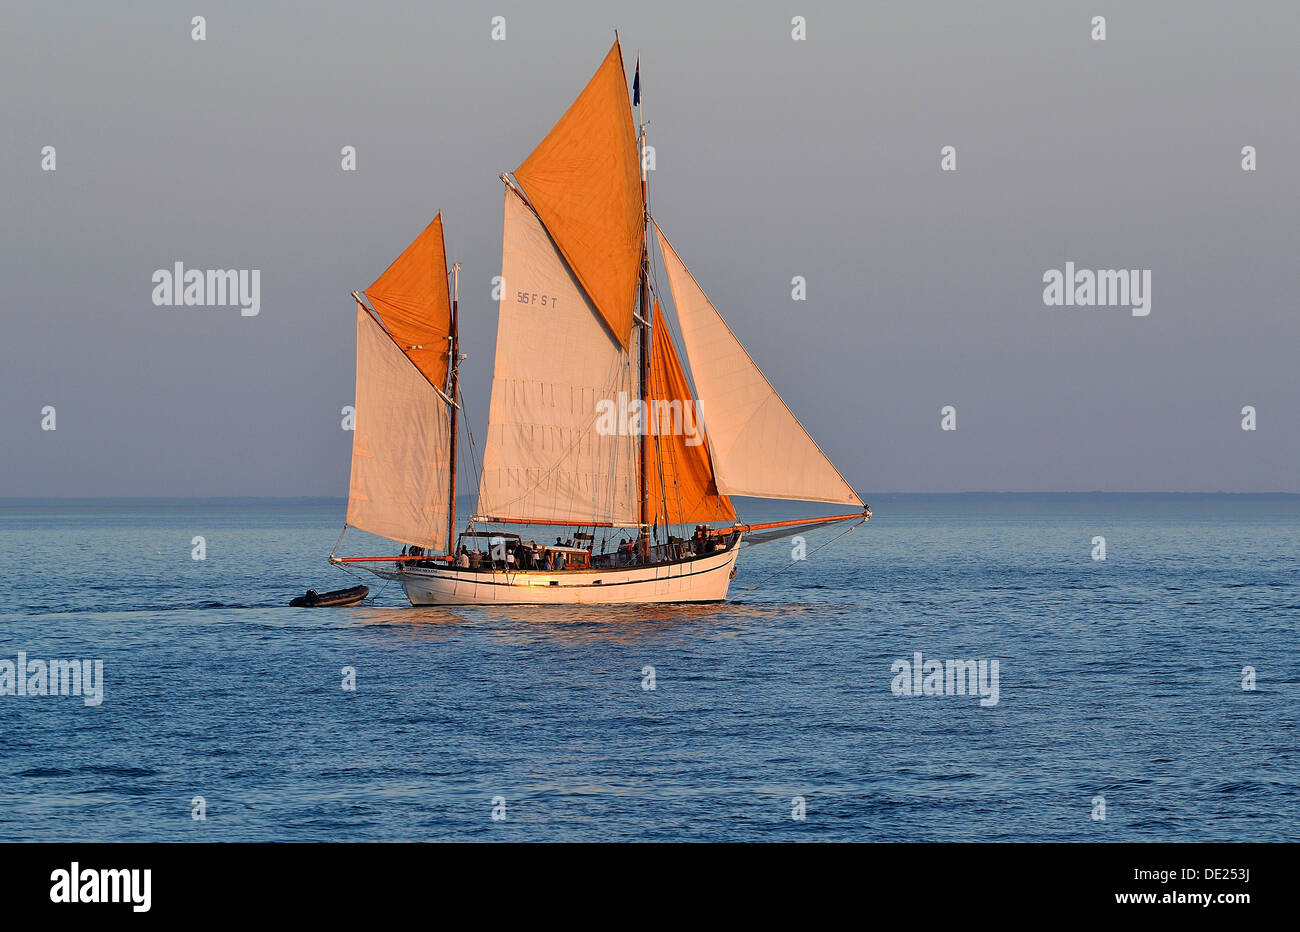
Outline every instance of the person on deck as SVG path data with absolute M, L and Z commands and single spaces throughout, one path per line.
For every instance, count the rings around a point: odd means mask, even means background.
M 462 545 L 457 557 L 456 564 L 458 568 L 469 568 L 470 562 L 466 548 Z

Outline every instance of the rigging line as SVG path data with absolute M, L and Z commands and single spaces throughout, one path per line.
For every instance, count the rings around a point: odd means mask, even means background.
M 384 584 L 380 587 L 379 591 L 368 597 L 365 601 L 369 603 L 373 604 L 377 599 L 386 589 L 389 583 L 392 581 L 390 577 L 384 577 Z
M 458 384 L 458 399 L 460 403 L 462 412 L 466 416 L 462 419 L 468 442 L 471 465 L 475 478 L 475 487 L 481 490 L 481 473 L 476 446 L 470 423 L 469 413 L 465 407 L 463 393 Z M 473 510 L 478 511 L 477 507 Z
M 682 466 L 676 446 L 672 444 L 671 449 L 672 464 L 674 469 L 674 487 L 679 516 L 685 512 L 682 507 L 681 490 L 679 479 Z M 680 337 L 674 340 L 672 325 L 669 323 L 667 315 L 660 314 L 660 320 L 670 328 L 665 335 L 669 344 L 678 343 L 684 344 Z M 683 376 L 687 378 L 687 388 L 692 398 L 697 397 L 691 380 L 683 367 Z M 667 394 L 667 374 L 661 374 L 664 384 L 664 393 Z M 684 351 L 677 354 L 680 365 L 685 355 Z M 704 427 L 702 419 L 696 428 L 704 433 Z M 690 522 L 684 522 L 681 527 L 685 528 Z M 666 492 L 665 494 L 665 512 L 667 507 Z M 656 298 L 660 297 L 656 292 Z
M 365 580 L 365 577 L 350 569 L 344 564 L 338 563 L 333 564 L 333 565 L 347 574 L 359 580 Z
M 655 451 L 657 459 L 658 473 L 666 535 L 671 536 L 668 508 L 668 496 L 665 478 L 666 471 L 664 467 L 664 452 L 663 445 L 659 443 L 656 435 Z M 682 515 L 680 484 L 678 480 L 680 472 L 677 461 L 675 443 L 668 446 L 673 469 L 673 485 L 678 515 Z M 660 388 L 664 397 L 668 397 L 667 374 L 661 371 L 659 375 Z M 652 371 L 652 388 L 655 388 L 655 376 Z
M 662 316 L 668 326 L 668 334 L 675 350 L 681 349 L 678 353 L 679 360 L 683 361 L 682 368 L 693 398 L 698 399 L 694 376 L 689 356 L 685 349 L 685 342 L 680 327 L 680 316 L 670 287 L 667 296 L 673 310 L 673 319 L 669 320 L 667 313 Z M 657 301 L 665 297 L 658 288 L 657 279 L 657 269 L 652 265 L 653 292 Z
M 674 494 L 677 507 L 678 517 L 685 517 L 685 510 L 682 499 L 681 478 L 684 473 L 684 455 L 677 444 L 669 444 L 669 455 L 672 461 Z M 667 394 L 667 377 L 665 373 L 664 377 L 665 387 L 665 394 Z M 664 334 L 671 344 L 671 333 Z M 688 398 L 684 403 L 691 403 Z M 683 413 L 683 423 L 685 418 Z
M 336 552 L 338 547 L 342 540 L 348 526 L 346 518 L 338 537 L 330 552 L 329 556 L 333 557 Z
M 645 249 L 647 277 L 646 287 L 652 296 L 651 307 L 641 309 L 646 318 L 653 321 L 659 300 L 658 277 L 658 263 L 651 242 L 653 238 L 651 229 L 653 218 L 649 189 L 648 182 L 644 185 L 646 222 L 645 227 Z M 661 501 L 663 506 L 664 528 L 663 533 L 666 538 L 672 538 L 669 511 L 662 447 L 656 435 L 655 445 Z M 674 462 L 674 487 L 679 517 L 681 513 L 680 490 L 677 483 L 678 471 Z M 667 375 L 661 372 L 664 394 L 667 395 Z M 642 146 L 646 145 L 644 124 L 642 130 Z M 652 367 L 651 378 L 652 391 L 654 386 L 654 372 Z M 659 314 L 661 324 L 666 322 L 664 315 Z M 671 331 L 666 335 L 671 343 Z M 648 417 L 653 418 L 652 412 L 647 412 Z M 644 160 L 644 151 L 640 154 Z
M 658 436 L 653 430 L 653 410 L 655 395 L 660 393 L 658 374 L 654 366 L 654 358 L 652 354 L 651 359 L 651 370 L 650 389 L 651 399 L 650 406 L 651 410 L 647 412 L 650 423 L 646 427 L 651 428 L 646 435 L 655 437 L 653 455 L 657 473 L 659 500 L 656 504 L 655 515 L 657 521 L 661 506 L 666 525 L 668 514 L 668 505 L 665 481 L 664 456 L 663 447 L 658 441 Z M 666 396 L 667 392 L 663 390 L 662 394 Z
M 604 491 L 605 513 L 613 518 L 616 514 L 620 493 L 632 494 L 630 489 L 621 489 L 620 474 L 629 477 L 633 475 L 636 468 L 636 446 L 630 435 L 626 439 L 626 454 L 623 451 L 624 444 L 621 437 L 615 436 L 609 450 L 608 474 L 610 479 Z M 621 354 L 614 362 L 612 373 L 606 378 L 616 391 L 626 392 L 629 398 L 633 394 L 634 388 L 632 376 L 632 356 L 630 346 L 628 352 Z M 626 456 L 626 463 L 622 460 Z
M 742 590 L 741 596 L 762 585 L 801 562 L 805 562 L 808 557 L 831 545 L 864 523 L 866 519 L 862 518 L 832 539 L 816 548 L 805 556 L 803 560 L 796 560 L 778 570 L 746 589 Z
M 603 486 L 595 485 L 592 490 L 593 512 L 597 514 L 604 513 L 612 518 L 616 515 L 620 489 L 619 474 L 628 470 L 620 470 L 622 441 L 616 433 L 608 447 L 607 474 L 610 478 L 608 484 Z M 616 357 L 606 377 L 606 393 L 626 392 L 630 395 L 631 386 L 629 377 L 631 362 L 631 347 L 628 351 Z M 591 433 L 589 428 L 583 436 Z
M 331 565 L 337 568 L 356 579 L 364 581 L 367 578 L 353 571 L 347 564 L 333 561 L 331 553 Z
M 341 570 L 359 580 L 364 581 L 365 577 L 351 570 L 346 564 L 334 562 L 334 556 L 340 543 L 349 525 L 345 521 L 339 536 L 329 554 L 329 561 L 331 565 Z

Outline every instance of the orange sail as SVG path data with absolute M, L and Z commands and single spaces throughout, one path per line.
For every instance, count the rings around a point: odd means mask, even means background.
M 736 516 L 729 498 L 718 493 L 702 422 L 657 301 L 654 308 L 651 367 L 651 407 L 649 417 L 655 431 L 645 439 L 652 444 L 648 479 L 651 499 L 656 505 L 655 524 L 688 524 L 735 520 Z
M 439 213 L 430 224 L 365 292 L 384 325 L 409 359 L 431 384 L 441 390 L 446 387 L 451 314 L 441 216 Z
M 591 301 L 624 349 L 628 348 L 632 327 L 636 288 L 643 247 L 644 216 L 636 138 L 619 43 L 615 43 L 592 79 L 548 135 L 513 174 Z M 509 288 L 527 291 L 532 286 L 529 282 L 507 282 Z

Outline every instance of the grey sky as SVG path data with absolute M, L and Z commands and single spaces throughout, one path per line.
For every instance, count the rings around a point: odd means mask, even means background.
M 620 28 L 629 70 L 640 49 L 649 133 L 658 161 L 650 182 L 654 213 L 719 309 L 805 425 L 860 492 L 928 490 L 1300 490 L 1300 319 L 1297 314 L 1300 195 L 1300 8 L 1294 3 L 746 3 L 652 3 L 257 3 L 7 4 L 0 16 L 0 185 L 4 202 L 0 360 L 0 496 L 159 495 L 346 495 L 351 435 L 339 429 L 340 408 L 353 400 L 354 289 L 368 285 L 441 208 L 451 261 L 461 261 L 465 389 L 479 440 L 486 416 L 496 311 L 488 290 L 500 264 L 501 185 L 583 86 Z M 236 308 L 155 308 L 150 275 L 179 259 L 191 267 L 261 269 L 261 315 L 243 319 Z M 1152 310 L 1044 307 L 1042 274 L 1070 260 L 1084 268 L 1151 268 Z M 339 170 L 343 145 L 358 147 L 358 172 Z M 939 171 L 941 146 L 957 147 L 958 171 Z M 1259 171 L 1240 171 L 1242 146 L 1257 146 Z M 958 431 L 941 432 L 939 409 L 957 407 Z M 1256 405 L 1259 430 L 1242 432 L 1240 408 Z M 1107 41 L 1089 39 L 1091 16 L 1107 16 Z M 808 301 L 790 301 L 792 276 L 807 277 Z M 489 40 L 493 14 L 507 17 L 507 41 Z M 44 404 L 57 406 L 57 432 L 39 429 Z M 207 17 L 207 41 L 190 41 L 193 14 Z M 790 40 L 793 15 L 807 17 L 808 41 Z M 57 147 L 57 172 L 39 170 L 44 145 Z

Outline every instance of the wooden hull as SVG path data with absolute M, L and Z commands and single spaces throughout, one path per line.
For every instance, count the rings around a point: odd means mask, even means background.
M 413 605 L 528 604 L 617 604 L 725 601 L 739 549 L 734 546 L 727 550 L 675 563 L 642 566 L 554 572 L 536 571 L 505 571 L 477 572 L 449 567 L 404 567 L 397 575 Z

